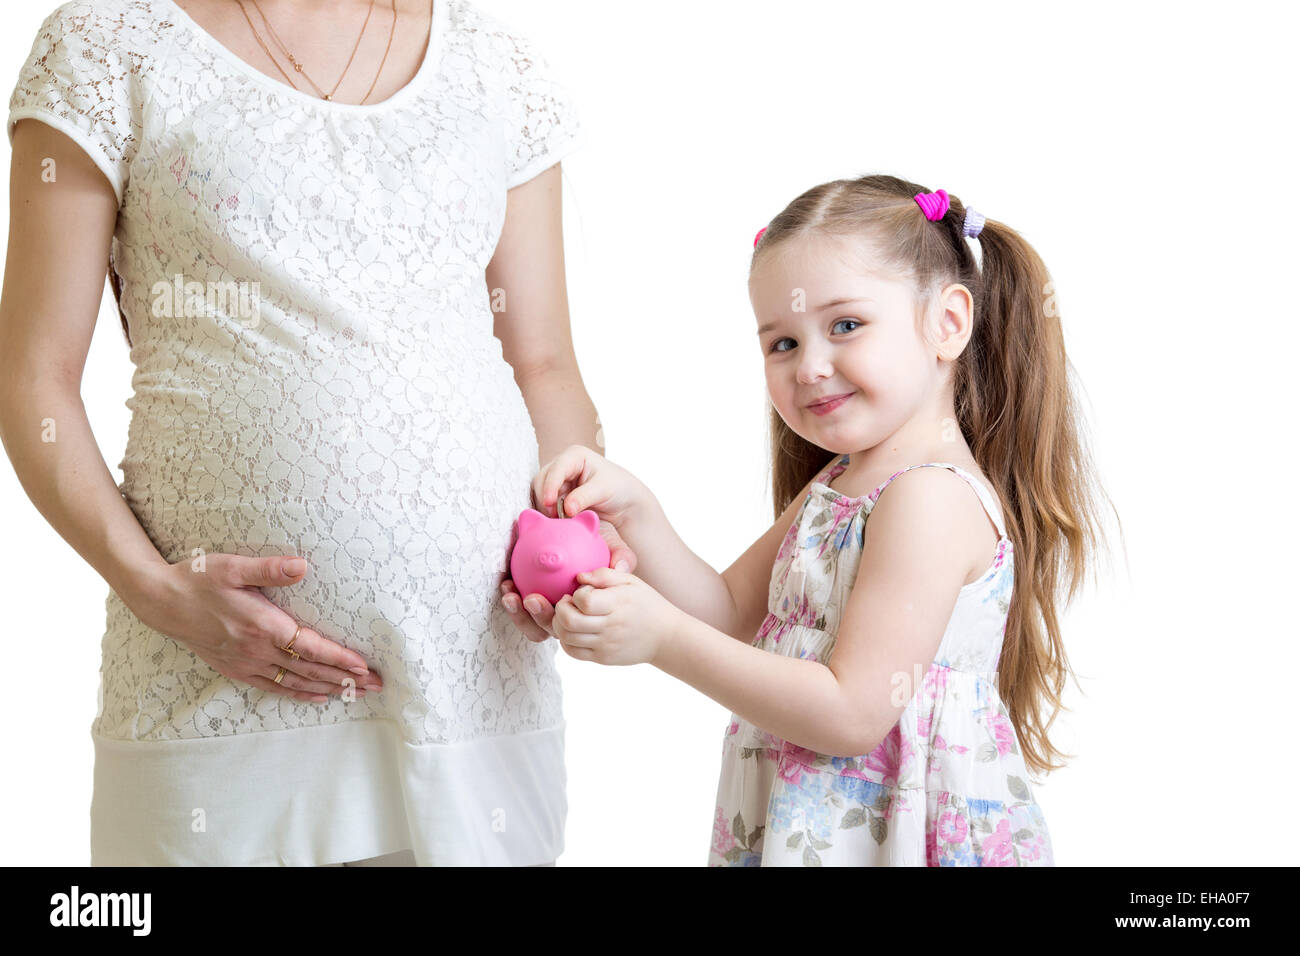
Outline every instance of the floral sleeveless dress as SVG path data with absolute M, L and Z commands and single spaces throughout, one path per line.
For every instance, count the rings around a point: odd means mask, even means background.
M 856 577 L 864 542 L 865 522 L 888 482 L 915 467 L 948 467 L 972 487 L 997 528 L 1000 539 L 993 563 L 982 577 L 961 589 L 937 654 L 894 728 L 875 750 L 861 757 L 821 755 L 765 732 L 733 713 L 726 730 L 708 866 L 921 866 L 1052 866 L 1053 854 L 1044 816 L 1034 798 L 1014 728 L 997 690 L 997 672 L 1013 581 L 1012 547 L 995 500 L 980 480 L 953 463 L 931 462 L 898 471 L 866 497 L 850 498 L 827 485 L 849 465 L 847 454 L 819 474 L 779 549 L 770 585 L 768 613 L 752 644 L 772 653 L 825 662 L 831 657 L 842 610 Z

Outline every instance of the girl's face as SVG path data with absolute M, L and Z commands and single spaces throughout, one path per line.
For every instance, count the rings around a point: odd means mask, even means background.
M 916 298 L 909 284 L 867 273 L 863 266 L 871 264 L 865 246 L 820 235 L 786 241 L 761 261 L 750 277 L 750 298 L 756 315 L 769 395 L 781 418 L 801 437 L 836 454 L 855 453 L 894 438 L 909 438 L 899 434 L 910 422 L 919 431 L 929 403 L 938 390 L 940 367 L 935 350 L 926 346 L 917 332 Z M 848 398 L 819 410 L 813 403 L 841 394 Z

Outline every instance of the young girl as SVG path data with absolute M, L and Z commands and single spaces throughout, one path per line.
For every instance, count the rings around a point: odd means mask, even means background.
M 1028 774 L 1057 768 L 1047 730 L 1058 711 L 1067 667 L 1058 618 L 1058 588 L 1067 581 L 1072 599 L 1098 540 L 1092 470 L 1082 441 L 1049 274 L 1035 251 L 1013 230 L 964 207 L 955 197 L 884 174 L 820 185 L 798 197 L 756 236 L 749 285 L 771 404 L 775 524 L 721 576 L 681 543 L 652 493 L 633 476 L 588 448 L 573 445 L 539 471 L 532 488 L 541 509 L 568 517 L 589 508 L 614 525 L 636 554 L 636 575 L 609 568 L 578 576 L 579 589 L 551 610 L 539 594 L 527 596 L 570 657 L 613 665 L 647 662 L 697 688 L 733 711 L 724 742 L 709 865 L 1053 865 L 1051 840 Z M 969 238 L 978 238 L 983 262 L 976 264 Z

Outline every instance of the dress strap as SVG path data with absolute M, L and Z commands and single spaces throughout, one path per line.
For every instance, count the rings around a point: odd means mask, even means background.
M 874 504 L 887 485 L 897 477 L 915 468 L 931 466 L 948 468 L 961 477 L 970 485 L 980 499 L 982 505 L 994 524 L 1001 538 L 1007 538 L 1000 507 L 982 481 L 967 471 L 954 464 L 943 462 L 929 462 L 910 466 L 895 473 L 872 492 L 869 498 Z
M 832 480 L 840 473 L 844 471 L 847 466 L 850 456 L 847 454 L 833 458 L 815 478 L 814 483 L 827 484 Z

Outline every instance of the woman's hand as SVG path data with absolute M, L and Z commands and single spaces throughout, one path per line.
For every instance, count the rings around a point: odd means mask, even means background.
M 565 595 L 555 609 L 552 624 L 564 651 L 572 657 L 605 665 L 653 664 L 672 639 L 686 615 L 649 585 L 632 574 L 605 568 L 577 575 L 580 587 L 571 595 Z
M 555 635 L 551 624 L 555 609 L 544 595 L 537 593 L 523 596 L 522 602 L 513 581 L 507 577 L 500 586 L 502 604 L 516 626 L 529 640 L 539 643 Z M 601 534 L 611 552 L 610 565 L 622 571 L 633 571 L 637 563 L 636 555 L 625 543 L 614 526 L 610 522 L 602 520 L 599 526 Z
M 293 637 L 298 625 L 294 618 L 271 602 L 258 588 L 288 586 L 302 581 L 307 565 L 301 558 L 279 557 L 258 558 L 218 553 L 203 556 L 200 571 L 188 559 L 167 566 L 147 597 L 135 597 L 130 608 L 142 622 L 179 642 L 224 676 L 268 691 L 307 701 L 326 701 L 329 694 L 343 693 L 346 686 L 355 686 L 358 697 L 368 690 L 382 691 L 382 681 L 359 654 L 303 625 L 292 648 L 297 658 L 282 649 Z M 286 672 L 278 684 L 274 679 L 282 666 Z M 297 565 L 292 574 L 284 568 Z

